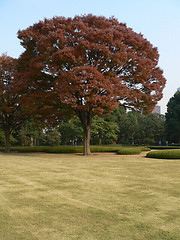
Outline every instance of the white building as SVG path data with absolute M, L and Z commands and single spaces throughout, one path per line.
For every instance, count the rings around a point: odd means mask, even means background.
M 161 114 L 161 107 L 158 105 L 157 104 L 152 112 L 153 113 Z

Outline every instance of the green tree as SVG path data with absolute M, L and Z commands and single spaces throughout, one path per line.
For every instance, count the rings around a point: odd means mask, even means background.
M 171 97 L 167 105 L 166 122 L 166 132 L 168 141 L 172 143 L 180 143 L 180 91 L 177 91 L 172 98 Z
M 53 128 L 49 129 L 50 128 L 44 130 L 44 137 L 43 139 L 44 145 L 51 145 L 49 146 L 59 145 L 60 143 L 61 137 L 60 139 L 60 134 L 57 128 Z
M 44 134 L 42 130 L 42 127 L 37 126 L 33 120 L 31 119 L 29 120 L 28 120 L 22 125 L 20 129 L 18 129 L 18 137 L 19 141 L 22 146 L 30 146 L 42 144 L 44 138 Z
M 73 146 L 76 142 L 78 144 L 82 143 L 83 136 L 83 132 L 80 121 L 77 117 L 76 117 L 67 121 L 63 121 L 60 125 L 58 129 L 61 137 L 61 144 L 66 145 L 73 144 Z
M 153 114 L 151 114 L 145 115 L 136 111 L 132 111 L 126 112 L 125 108 L 121 107 L 117 108 L 113 113 L 116 117 L 116 122 L 117 122 L 119 126 L 118 139 L 118 143 L 133 143 L 137 145 L 146 144 L 144 145 L 150 144 L 154 144 L 159 142 L 159 140 L 165 141 L 165 129 L 164 122 L 165 124 L 165 119 L 163 115 Z
M 115 109 L 112 114 L 115 116 L 116 122 L 118 125 L 118 130 L 119 130 L 117 134 L 117 142 L 120 143 L 126 143 L 128 141 L 127 138 L 127 130 L 128 126 L 127 121 L 127 115 L 125 107 L 121 106 L 118 107 L 120 108 Z
M 163 141 L 161 142 L 165 141 L 165 119 L 163 115 L 155 114 L 141 115 L 143 114 L 137 113 L 138 125 L 138 127 L 137 132 L 135 137 L 136 139 L 136 143 L 138 144 L 151 145 L 158 144 L 159 140 Z
M 0 146 L 4 146 L 5 142 L 5 138 L 4 133 L 2 129 L 0 129 Z
M 119 130 L 118 123 L 117 125 L 115 117 L 112 113 L 111 115 L 104 115 L 102 118 L 98 116 L 95 116 L 92 121 L 91 140 L 92 143 L 95 144 L 108 144 L 116 142 L 117 138 L 117 134 Z

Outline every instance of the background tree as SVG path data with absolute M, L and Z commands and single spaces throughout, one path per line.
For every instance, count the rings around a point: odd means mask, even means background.
M 76 117 L 66 121 L 62 121 L 58 128 L 61 138 L 61 144 L 64 145 L 70 145 L 68 144 L 74 145 L 75 143 L 80 144 L 82 143 L 82 139 L 83 137 L 81 124 L 78 118 Z
M 19 141 L 20 145 L 25 146 L 32 146 L 41 144 L 42 145 L 44 141 L 45 136 L 44 135 L 42 127 L 36 125 L 33 119 L 29 119 L 21 125 L 19 129 L 17 129 L 17 138 Z
M 114 110 L 113 115 L 117 116 L 116 117 L 116 123 L 117 121 L 119 127 L 118 138 L 117 143 L 127 144 L 144 145 L 151 145 L 158 144 L 159 140 L 160 140 L 165 143 L 165 118 L 163 115 L 155 114 L 149 114 L 145 115 L 136 111 L 132 111 L 126 112 L 126 111 L 123 107 L 119 107 L 119 108 Z
M 26 49 L 21 57 L 22 61 L 22 68 L 26 70 L 26 79 L 28 79 L 32 86 L 39 86 L 40 90 L 42 85 L 45 92 L 51 93 L 57 95 L 60 102 L 70 106 L 79 118 L 81 122 L 84 134 L 84 155 L 90 154 L 90 133 L 93 115 L 101 115 L 118 107 L 118 100 L 121 100 L 124 106 L 144 112 L 148 112 L 152 110 L 157 102 L 161 99 L 165 81 L 161 70 L 157 67 L 159 55 L 157 49 L 152 46 L 141 34 L 138 34 L 124 24 L 118 22 L 117 19 L 111 18 L 98 17 L 91 15 L 86 16 L 77 16 L 74 18 L 55 17 L 51 20 L 46 19 L 22 31 L 18 31 L 18 36 L 21 41 L 22 46 Z
M 102 117 L 96 116 L 93 118 L 92 123 L 91 143 L 95 145 L 97 144 L 101 145 L 102 144 L 109 144 L 116 143 L 117 138 L 117 134 L 119 130 L 119 128 L 114 115 L 112 114 L 110 115 L 103 115 Z
M 13 131 L 14 130 L 18 128 L 26 119 L 27 117 L 24 110 L 22 110 L 20 103 L 23 93 L 22 82 L 17 80 L 16 73 L 17 75 L 17 60 L 4 54 L 0 58 L 0 125 L 4 133 L 5 137 L 5 150 L 7 153 L 10 152 L 10 137 Z
M 180 143 L 180 91 L 177 91 L 172 98 L 171 97 L 167 105 L 166 122 L 166 131 L 168 140 L 172 143 Z
M 56 146 L 59 145 L 61 140 L 59 132 L 57 128 L 52 128 L 50 129 L 46 129 L 44 133 L 44 137 L 43 142 L 44 140 L 44 145 Z
M 5 144 L 5 138 L 4 133 L 1 129 L 0 127 L 0 146 L 4 146 Z

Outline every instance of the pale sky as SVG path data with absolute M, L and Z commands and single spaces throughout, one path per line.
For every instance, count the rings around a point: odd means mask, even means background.
M 86 14 L 91 13 L 95 15 L 108 17 L 115 16 L 120 22 L 124 22 L 136 32 L 139 33 L 141 32 L 154 46 L 158 48 L 160 56 L 159 63 L 160 68 L 164 70 L 164 75 L 167 80 L 166 86 L 164 90 L 164 98 L 158 103 L 161 107 L 161 113 L 166 113 L 166 104 L 180 86 L 180 0 L 66 0 L 4 0 L 0 0 L 0 54 L 5 53 L 13 57 L 18 58 L 23 51 L 17 38 L 17 30 L 22 30 L 45 18 L 51 18 L 54 16 L 74 17 L 76 15 Z

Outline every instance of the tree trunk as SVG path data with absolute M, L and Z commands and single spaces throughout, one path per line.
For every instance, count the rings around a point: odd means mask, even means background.
M 10 132 L 5 132 L 5 151 L 6 153 L 10 153 Z
M 102 139 L 99 135 L 99 145 L 103 144 L 102 143 Z
M 83 154 L 86 155 L 90 155 L 91 154 L 90 149 L 90 140 L 91 126 L 90 125 L 88 126 L 87 124 L 86 128 L 83 128 L 84 134 L 84 150 Z
M 91 130 L 92 116 L 93 118 L 92 111 L 90 110 L 87 111 L 81 110 L 78 111 L 78 116 L 81 122 L 83 130 L 84 142 L 84 148 L 83 155 L 89 155 L 91 154 L 90 147 L 90 140 Z
M 35 144 L 33 144 L 34 140 L 32 136 L 30 138 L 30 145 L 31 147 Z

